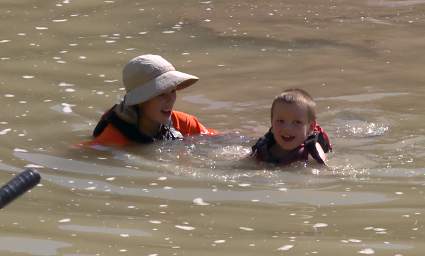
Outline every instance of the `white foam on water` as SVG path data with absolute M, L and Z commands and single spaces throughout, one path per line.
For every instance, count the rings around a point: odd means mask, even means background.
M 40 165 L 32 164 L 28 164 L 23 167 L 28 168 L 38 168 L 36 169 L 44 168 L 44 166 Z
M 387 230 L 384 228 L 374 228 L 373 230 L 377 232 L 382 232 Z
M 57 85 L 60 87 L 72 87 L 76 85 L 69 83 L 65 82 L 61 82 Z
M 358 243 L 362 242 L 362 240 L 356 239 L 348 239 L 348 241 L 354 243 Z
M 293 248 L 295 246 L 293 245 L 285 245 L 280 247 L 276 250 L 281 251 L 287 251 Z
M 29 152 L 27 150 L 18 148 L 16 148 L 15 147 L 14 152 Z
M 67 113 L 71 113 L 73 112 L 71 107 L 72 106 L 66 103 L 62 103 L 63 109 L 62 107 L 62 112 Z
M 11 131 L 13 129 L 7 128 L 5 129 L 4 129 L 0 131 L 0 135 L 5 135 Z
M 254 229 L 253 228 L 245 227 L 239 227 L 239 229 L 246 231 L 254 231 Z
M 194 230 L 196 228 L 194 227 L 183 225 L 175 225 L 176 228 L 188 231 Z
M 196 205 L 201 206 L 211 205 L 209 203 L 205 202 L 204 201 L 202 198 L 197 198 L 193 199 L 193 203 Z
M 363 254 L 370 255 L 375 253 L 375 251 L 371 248 L 367 248 L 363 249 L 359 251 L 358 252 L 358 253 Z
M 329 225 L 325 223 L 317 223 L 313 225 L 313 228 L 319 228 L 326 227 Z

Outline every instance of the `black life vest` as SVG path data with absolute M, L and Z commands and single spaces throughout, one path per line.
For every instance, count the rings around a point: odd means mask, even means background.
M 270 129 L 264 136 L 260 138 L 252 148 L 251 156 L 258 160 L 276 164 L 280 164 L 285 165 L 298 161 L 304 161 L 308 160 L 308 155 L 311 155 L 317 162 L 321 164 L 325 164 L 324 160 L 322 159 L 316 146 L 316 142 L 319 143 L 325 154 L 332 150 L 332 146 L 329 139 L 327 133 L 319 126 L 317 124 L 312 134 L 305 140 L 303 144 L 292 150 L 283 156 L 278 158 L 272 155 L 270 151 L 271 147 L 276 144 L 273 134 Z
M 100 135 L 109 124 L 111 124 L 115 127 L 126 137 L 130 140 L 135 142 L 142 143 L 151 143 L 157 140 L 170 140 L 181 139 L 183 138 L 182 134 L 173 127 L 171 119 L 168 124 L 160 126 L 160 129 L 156 135 L 152 137 L 140 132 L 137 126 L 133 124 L 127 122 L 120 118 L 113 109 L 119 105 L 114 105 L 113 107 L 103 114 L 100 120 L 96 126 L 93 132 L 93 136 L 96 137 Z

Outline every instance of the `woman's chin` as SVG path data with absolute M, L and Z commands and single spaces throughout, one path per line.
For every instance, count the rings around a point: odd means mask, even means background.
M 163 117 L 156 121 L 160 124 L 165 125 L 169 123 L 169 116 L 165 117 Z

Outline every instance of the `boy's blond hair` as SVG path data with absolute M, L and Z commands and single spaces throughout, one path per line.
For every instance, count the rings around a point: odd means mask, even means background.
M 304 106 L 307 107 L 308 121 L 311 122 L 316 120 L 316 115 L 315 108 L 316 104 L 312 97 L 305 91 L 301 89 L 296 88 L 292 88 L 290 89 L 284 90 L 281 94 L 276 97 L 273 101 L 271 109 L 271 119 L 273 119 L 273 113 L 274 107 L 277 103 L 296 104 L 300 106 Z

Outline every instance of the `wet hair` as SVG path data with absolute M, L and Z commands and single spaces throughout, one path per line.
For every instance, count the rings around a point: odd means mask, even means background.
M 285 90 L 273 100 L 272 106 L 271 109 L 271 119 L 273 119 L 273 112 L 274 108 L 277 103 L 296 104 L 300 106 L 304 106 L 307 107 L 308 121 L 311 122 L 316 120 L 316 115 L 315 108 L 316 104 L 313 98 L 305 91 L 301 89 L 295 88 L 290 88 L 292 89 L 287 89 Z

